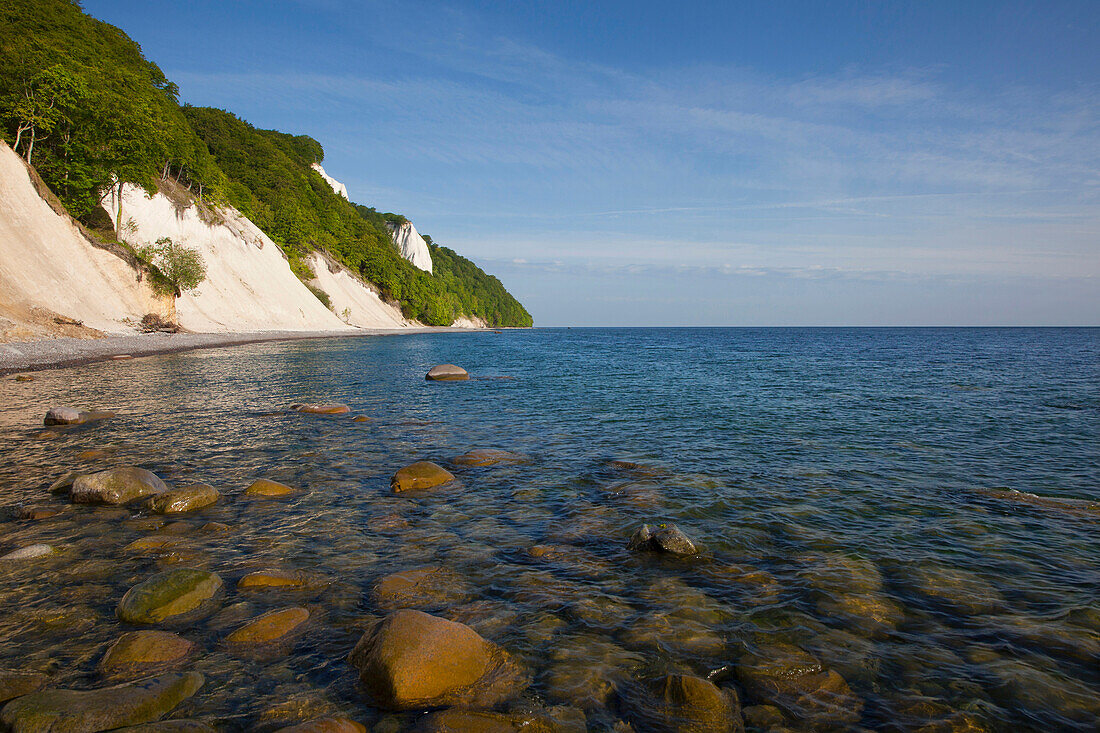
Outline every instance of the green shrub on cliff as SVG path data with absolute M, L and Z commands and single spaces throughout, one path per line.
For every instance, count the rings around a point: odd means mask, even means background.
M 206 277 L 206 270 L 204 260 L 198 251 L 174 242 L 168 236 L 160 239 L 153 245 L 145 246 L 138 250 L 138 255 L 149 264 L 153 266 L 163 278 L 154 278 L 152 282 L 154 289 L 164 295 L 177 295 L 183 292 L 196 289 Z

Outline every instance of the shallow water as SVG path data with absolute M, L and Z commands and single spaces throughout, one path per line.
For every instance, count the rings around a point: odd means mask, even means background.
M 48 670 L 59 687 L 104 685 L 94 668 L 122 629 L 114 610 L 126 589 L 165 567 L 188 566 L 216 570 L 229 588 L 220 614 L 180 631 L 203 649 L 187 666 L 207 675 L 207 685 L 171 717 L 200 717 L 228 730 L 270 726 L 274 720 L 340 712 L 370 724 L 387 716 L 366 703 L 345 657 L 370 620 L 388 610 L 373 591 L 378 579 L 395 571 L 438 565 L 448 582 L 418 608 L 468 624 L 518 657 L 533 674 L 533 684 L 515 706 L 534 708 L 563 704 L 584 710 L 590 730 L 604 730 L 632 714 L 619 698 L 636 681 L 674 671 L 698 675 L 739 691 L 744 707 L 770 701 L 747 681 L 745 670 L 766 660 L 791 660 L 806 652 L 851 687 L 836 710 L 781 703 L 791 728 L 944 729 L 1095 730 L 1100 711 L 1100 329 L 550 329 L 502 333 L 440 334 L 259 344 L 40 372 L 31 383 L 2 377 L 0 505 L 65 505 L 45 488 L 66 472 L 133 463 L 152 470 L 173 485 L 204 481 L 221 489 L 224 499 L 167 530 L 138 511 L 83 507 L 37 522 L 0 514 L 0 553 L 38 542 L 62 548 L 54 557 L 0 565 L 0 667 Z M 240 656 L 221 642 L 230 629 L 266 610 L 296 603 L 314 610 L 310 628 L 292 647 L 260 658 Z M 704 549 L 697 558 L 675 559 L 625 550 L 630 533 L 643 522 L 675 523 Z M 391 494 L 388 479 L 400 466 L 427 458 L 449 466 L 459 480 L 446 488 L 411 496 Z M 39 440 L 41 417 L 55 403 L 115 410 L 120 417 Z M 305 591 L 237 592 L 237 579 L 263 567 L 307 570 L 318 582 Z M 482 446 L 502 448 L 530 457 L 527 464 L 483 468 L 451 466 L 447 459 Z M 342 401 L 371 421 L 286 413 L 289 403 L 317 399 Z M 242 490 L 262 476 L 303 490 L 288 500 L 248 500 Z M 467 383 L 427 383 L 422 375 L 441 361 L 462 364 L 476 377 Z M 159 532 L 170 545 L 145 552 L 125 549 L 132 541 Z M 210 521 L 230 525 L 227 533 L 201 530 Z

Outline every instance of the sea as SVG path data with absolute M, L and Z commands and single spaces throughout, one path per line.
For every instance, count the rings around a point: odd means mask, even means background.
M 420 714 L 376 708 L 346 657 L 365 629 L 403 605 L 469 625 L 521 663 L 531 684 L 498 710 L 545 717 L 563 730 L 647 730 L 638 691 L 672 673 L 707 679 L 736 699 L 749 730 L 1095 731 L 1100 727 L 1100 328 L 543 328 L 258 343 L 36 372 L 32 382 L 0 377 L 0 555 L 33 544 L 49 544 L 52 555 L 0 564 L 0 668 L 46 672 L 55 687 L 89 689 L 106 685 L 100 666 L 105 650 L 126 630 L 115 611 L 127 589 L 166 568 L 193 567 L 217 572 L 228 590 L 213 615 L 173 630 L 197 645 L 182 667 L 204 673 L 206 685 L 169 716 L 207 721 L 220 730 L 267 730 L 319 715 L 345 715 L 377 730 L 407 730 Z M 147 467 L 173 486 L 205 481 L 223 494 L 216 505 L 177 517 L 152 516 L 140 508 L 70 506 L 47 488 L 70 471 L 89 472 L 119 465 Z M 224 643 L 227 633 L 261 613 L 289 605 L 310 609 L 308 629 L 281 648 L 243 655 Z M 389 479 L 400 467 L 426 459 L 451 470 L 456 480 L 430 491 L 394 494 Z M 699 549 L 693 556 L 627 549 L 641 525 L 676 527 Z M 115 419 L 43 433 L 42 417 L 55 404 L 115 411 Z M 248 592 L 235 586 L 241 576 L 264 568 L 298 572 L 311 581 L 302 588 Z M 452 458 L 484 447 L 510 451 L 515 460 L 492 466 L 457 465 Z M 294 487 L 287 498 L 261 501 L 242 493 L 259 477 Z M 346 402 L 348 415 L 305 415 L 288 409 L 294 402 Z M 425 372 L 443 362 L 467 368 L 469 381 L 426 382 Z M 417 570 L 414 592 L 394 595 L 384 579 Z M 27 508 L 57 509 L 33 520 Z

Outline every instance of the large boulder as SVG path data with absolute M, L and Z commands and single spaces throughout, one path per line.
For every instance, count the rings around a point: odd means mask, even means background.
M 281 483 L 266 479 L 258 479 L 251 484 L 245 491 L 245 495 L 267 498 L 286 496 L 295 493 L 296 489 Z
M 447 706 L 488 707 L 515 696 L 527 685 L 526 675 L 505 651 L 483 638 L 467 626 L 418 611 L 406 609 L 397 611 L 379 621 L 362 637 L 348 659 L 359 670 L 361 682 L 377 706 L 394 710 L 422 709 Z
M 430 489 L 454 480 L 455 476 L 440 466 L 430 461 L 420 461 L 398 470 L 391 479 L 391 489 L 396 493 L 412 490 Z
M 469 373 L 464 369 L 458 366 L 451 364 L 441 364 L 430 369 L 425 378 L 430 381 L 452 381 L 469 380 Z
M 193 643 L 173 633 L 156 630 L 142 630 L 125 633 L 108 649 L 99 665 L 99 669 L 105 676 L 118 678 L 137 677 L 163 671 L 187 658 L 196 647 Z
M 633 550 L 655 551 L 684 556 L 697 554 L 698 550 L 692 541 L 675 525 L 661 525 L 654 527 L 644 523 L 632 536 L 628 544 L 628 549 Z
M 81 475 L 75 478 L 69 490 L 70 501 L 80 504 L 96 504 L 119 505 L 168 491 L 167 487 L 160 478 L 148 470 L 132 466 L 124 466 L 89 474 Z
M 91 733 L 147 723 L 157 720 L 197 692 L 204 682 L 203 676 L 195 672 L 167 674 L 128 684 L 93 690 L 44 690 L 21 697 L 7 704 L 0 713 L 0 725 L 12 733 Z
M 215 573 L 189 568 L 179 568 L 159 573 L 136 585 L 126 592 L 118 606 L 117 615 L 123 622 L 135 624 L 184 623 L 199 617 L 212 610 L 223 589 L 222 579 Z
M 147 500 L 145 504 L 147 510 L 153 513 L 164 514 L 184 513 L 197 510 L 215 503 L 220 499 L 220 492 L 214 487 L 204 483 L 197 483 L 192 485 L 171 490 L 157 495 Z
M 674 674 L 633 687 L 625 697 L 635 729 L 667 733 L 731 733 L 744 731 L 739 705 L 734 695 L 703 678 Z
M 107 411 L 99 411 L 95 410 L 83 411 L 66 406 L 51 407 L 47 412 L 43 422 L 47 426 L 74 425 L 99 420 L 109 419 L 115 417 L 115 413 Z

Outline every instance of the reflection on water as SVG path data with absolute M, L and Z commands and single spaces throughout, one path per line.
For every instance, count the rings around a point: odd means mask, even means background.
M 201 718 L 229 731 L 336 712 L 395 728 L 412 720 L 372 709 L 359 690 L 346 655 L 373 618 L 406 604 L 468 624 L 521 659 L 534 677 L 518 706 L 579 708 L 594 731 L 634 718 L 632 697 L 649 694 L 646 681 L 671 672 L 702 676 L 738 692 L 750 728 L 986 730 L 1094 730 L 1100 717 L 1100 540 L 1100 332 L 1093 330 L 558 330 L 257 344 L 38 373 L 32 383 L 2 378 L 0 554 L 40 542 L 60 549 L 55 555 L 0 565 L 0 667 L 49 672 L 58 687 L 103 686 L 96 665 L 124 629 L 114 610 L 128 588 L 167 567 L 197 567 L 221 574 L 228 590 L 218 613 L 179 631 L 200 649 L 185 665 L 206 675 L 208 684 L 172 716 Z M 45 489 L 64 473 L 124 464 L 142 465 L 176 486 L 203 480 L 222 490 L 222 502 L 181 518 L 151 517 L 129 509 L 70 506 Z M 311 609 L 312 621 L 291 648 L 272 655 L 239 654 L 223 642 L 230 630 L 266 611 L 293 604 Z M 643 522 L 674 522 L 705 549 L 698 558 L 676 559 L 626 551 L 628 536 Z M 390 494 L 389 478 L 397 468 L 422 458 L 443 463 L 459 478 L 444 490 L 411 496 Z M 55 403 L 115 410 L 118 418 L 40 438 L 41 417 Z M 296 588 L 237 590 L 238 579 L 264 568 L 302 572 L 309 581 Z M 486 446 L 528 455 L 525 465 L 453 466 L 446 459 Z M 262 476 L 302 490 L 287 500 L 247 500 L 243 489 Z M 288 404 L 305 400 L 346 401 L 353 414 L 330 417 L 286 413 Z M 440 384 L 422 380 L 430 365 L 460 363 L 477 376 L 510 376 Z M 417 594 L 395 597 L 378 582 L 390 573 L 422 569 Z

